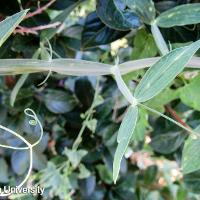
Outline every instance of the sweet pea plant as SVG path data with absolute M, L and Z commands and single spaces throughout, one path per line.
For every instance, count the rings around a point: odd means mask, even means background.
M 0 59 L 0 75 L 16 75 L 23 74 L 13 89 L 10 102 L 13 106 L 18 93 L 28 76 L 27 74 L 49 72 L 48 78 L 52 72 L 64 75 L 82 76 L 87 75 L 96 76 L 111 75 L 115 80 L 118 88 L 129 105 L 119 128 L 117 138 L 117 147 L 114 155 L 113 168 L 113 180 L 115 184 L 118 178 L 122 159 L 126 152 L 131 140 L 135 138 L 134 132 L 138 121 L 140 110 L 144 109 L 168 120 L 186 131 L 189 135 L 185 143 L 183 150 L 182 166 L 181 168 L 184 174 L 190 173 L 200 169 L 199 148 L 200 139 L 198 127 L 194 130 L 148 106 L 146 102 L 154 98 L 158 95 L 183 71 L 185 67 L 196 68 L 200 68 L 200 59 L 194 56 L 200 47 L 200 40 L 192 42 L 188 45 L 170 50 L 171 46 L 164 39 L 159 28 L 168 28 L 176 26 L 183 26 L 191 24 L 198 24 L 200 21 L 200 4 L 196 3 L 177 6 L 164 12 L 157 14 L 153 1 L 149 0 L 121 0 L 120 2 L 112 0 L 99 0 L 97 3 L 97 14 L 103 22 L 111 28 L 115 28 L 119 30 L 126 30 L 130 28 L 136 28 L 144 24 L 149 26 L 158 49 L 159 49 L 161 57 L 148 58 L 130 61 L 120 64 L 117 57 L 114 65 L 100 63 L 96 62 L 73 59 L 62 59 L 64 58 L 53 59 L 51 46 L 49 42 L 49 50 L 45 50 L 45 54 L 41 55 L 42 60 L 37 59 L 39 54 L 41 54 L 41 46 L 40 52 L 36 52 L 32 59 Z M 0 22 L 0 45 L 2 45 L 28 13 L 27 9 L 22 11 Z M 143 69 L 149 67 L 133 92 L 129 89 L 122 76 L 133 71 Z M 32 149 L 41 139 L 43 132 L 40 121 L 32 110 L 32 114 L 27 113 L 31 117 L 40 125 L 41 133 L 40 139 L 32 145 L 21 136 L 14 134 L 21 138 L 28 146 L 24 148 L 16 147 L 16 150 L 30 149 L 30 169 L 24 181 L 18 186 L 20 187 L 26 182 L 31 172 L 33 155 L 32 154 Z M 93 109 L 102 103 L 98 95 L 98 88 L 97 86 L 93 103 L 90 108 L 83 117 L 87 124 L 93 113 Z M 72 147 L 72 152 L 79 151 L 78 148 L 81 142 L 83 136 L 83 132 L 87 125 L 85 125 L 81 130 Z M 127 11 L 126 15 L 120 10 L 122 2 L 126 7 Z M 70 157 L 70 150 L 66 150 L 66 154 Z M 10 146 L 1 145 L 2 147 L 11 148 L 15 148 Z M 12 134 L 11 130 L 1 127 Z M 51 39 L 47 34 L 46 41 Z M 112 12 L 107 12 L 107 8 L 109 8 Z M 84 152 L 80 152 L 82 156 L 86 154 Z M 79 166 L 75 163 L 74 168 Z M 92 120 L 93 124 L 98 123 Z M 46 78 L 44 82 L 48 81 Z

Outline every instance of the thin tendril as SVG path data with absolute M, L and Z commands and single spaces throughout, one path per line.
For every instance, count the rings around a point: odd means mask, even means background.
M 47 41 L 49 48 L 48 49 L 46 48 L 48 50 L 50 54 L 50 56 L 48 60 L 50 64 L 52 62 L 53 54 L 52 46 L 51 45 L 48 39 L 45 40 Z M 48 73 L 45 79 L 39 84 L 37 85 L 39 86 L 44 85 L 42 84 L 46 83 L 50 76 L 51 76 L 52 72 L 51 68 L 50 68 Z
M 37 116 L 33 110 L 29 108 L 28 108 L 24 110 L 25 115 L 29 116 L 29 117 L 33 119 L 29 120 L 29 124 L 35 126 L 38 124 L 40 128 L 40 132 L 41 132 L 39 139 L 33 144 L 32 144 L 25 139 L 24 137 L 8 128 L 4 127 L 5 126 L 0 125 L 0 129 L 2 129 L 10 133 L 23 141 L 27 146 L 28 147 L 15 147 L 7 145 L 0 144 L 0 147 L 12 149 L 17 150 L 29 150 L 30 156 L 29 167 L 28 172 L 26 176 L 22 182 L 18 185 L 17 184 L 16 188 L 21 188 L 26 182 L 30 176 L 32 170 L 33 162 L 33 147 L 37 145 L 42 139 L 43 135 L 43 128 L 41 124 L 41 123 L 37 117 Z M 13 193 L 0 193 L 0 196 L 3 197 L 11 195 Z

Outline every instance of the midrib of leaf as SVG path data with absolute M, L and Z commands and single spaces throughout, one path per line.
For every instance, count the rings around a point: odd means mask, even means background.
M 154 71 L 150 71 L 152 72 L 142 78 L 141 83 L 145 78 L 147 82 L 148 81 L 149 86 L 150 85 L 158 79 L 161 78 L 161 74 L 162 75 L 170 68 L 173 63 L 177 61 L 175 60 L 176 61 L 173 60 L 172 62 L 168 63 L 166 68 L 163 72 L 163 70 L 160 70 L 160 71 L 156 73 L 156 76 L 155 76 L 155 72 Z M 181 53 L 178 57 L 178 59 L 185 53 L 184 51 L 183 53 Z M 171 53 L 175 51 L 177 51 L 177 49 L 176 49 L 172 51 L 171 52 Z M 155 77 L 155 79 L 152 79 L 152 75 L 153 77 L 154 75 Z M 138 96 L 141 92 L 141 89 L 139 93 L 138 91 Z M 149 81 L 149 79 L 151 80 L 153 81 Z M 178 50 L 180 50 L 179 48 Z M 148 89 L 147 87 L 146 89 Z M 146 77 L 147 76 L 147 79 Z
M 170 52 L 171 55 L 169 56 L 173 56 L 174 51 L 177 55 L 176 59 L 174 59 L 170 62 L 168 61 L 167 67 L 163 70 L 158 70 L 160 71 L 156 72 L 156 76 L 155 74 L 154 76 L 155 70 L 153 70 L 149 69 L 151 73 L 148 74 L 148 71 L 145 75 L 141 81 L 141 85 L 139 84 L 138 86 L 140 87 L 136 88 L 137 94 L 136 96 L 140 96 L 143 91 L 145 91 L 141 89 L 144 87 L 146 91 L 148 89 L 154 81 L 159 81 L 163 78 L 162 77 L 167 70 L 183 56 L 188 50 L 189 48 L 193 52 L 194 52 L 200 47 L 198 46 L 194 46 L 197 45 L 199 42 L 200 44 L 200 40 L 196 42 L 192 44 L 194 49 L 195 50 L 191 49 L 191 47 L 191 45 L 186 47 L 182 47 L 178 49 L 176 49 Z M 188 59 L 188 61 L 184 62 L 183 66 L 178 70 L 176 70 L 176 75 L 175 74 L 174 79 L 179 72 L 180 73 L 187 64 L 193 55 L 194 53 L 192 53 Z M 144 82 L 142 81 L 145 80 L 146 84 L 148 81 L 148 87 L 144 86 Z M 158 91 L 154 96 L 158 94 L 161 91 Z M 182 50 L 183 50 L 183 51 L 179 54 L 177 53 Z M 170 60 L 170 57 L 165 61 L 166 63 L 169 58 Z M 151 77 L 155 76 L 155 78 L 154 79 Z M 163 66 L 165 67 L 164 63 Z M 170 69 L 169 72 L 171 71 Z M 149 80 L 150 78 L 150 82 Z
M 119 9 L 114 0 L 112 0 L 113 3 L 120 14 L 121 14 L 122 18 L 125 18 L 123 16 L 123 12 Z
M 23 11 L 22 11 L 18 13 L 16 13 L 16 14 L 6 18 L 6 19 L 1 22 L 0 23 L 0 27 L 4 30 L 1 30 L 3 33 L 6 29 L 6 27 L 5 26 L 7 21 L 9 21 L 15 17 L 17 16 L 15 15 L 20 15 L 20 13 L 22 13 L 20 17 L 14 22 L 13 26 L 9 27 L 9 28 L 0 39 L 0 48 L 2 45 L 6 40 L 12 33 L 14 30 L 23 19 L 28 11 L 28 9 Z M 5 27 L 5 30 L 4 29 Z

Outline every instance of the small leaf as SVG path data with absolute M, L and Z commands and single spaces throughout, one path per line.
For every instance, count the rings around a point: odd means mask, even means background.
M 121 161 L 127 149 L 129 143 L 134 131 L 136 124 L 138 116 L 138 108 L 136 107 L 130 106 L 120 126 L 117 138 L 118 145 L 114 156 L 113 169 L 113 178 L 115 183 L 116 183 L 118 176 L 120 168 Z
M 53 162 L 48 162 L 47 166 L 43 171 L 42 169 L 39 183 L 42 187 L 47 188 L 50 190 L 46 192 L 50 192 L 52 196 L 58 196 L 59 199 L 65 199 L 71 189 L 71 184 L 70 184 L 68 176 L 63 175 L 57 167 Z
M 200 80 L 200 75 L 199 75 L 193 79 L 190 83 L 181 88 L 180 88 L 179 92 L 180 90 L 180 98 L 182 102 L 188 106 L 193 108 L 194 109 L 200 111 L 200 94 L 199 90 Z
M 93 106 L 96 107 L 102 104 L 104 101 L 103 97 L 101 95 L 97 95 L 95 99 L 94 98 Z
M 82 40 L 82 46 L 84 49 L 87 48 L 94 47 L 96 46 L 110 43 L 124 36 L 130 32 L 128 31 L 118 31 L 110 28 L 103 23 L 97 15 L 96 12 L 92 12 L 86 17 L 86 21 L 82 32 L 82 37 L 81 42 Z
M 108 184 L 112 184 L 112 173 L 108 168 L 108 167 L 102 164 L 98 164 L 96 167 L 98 171 L 100 177 L 104 182 Z
M 76 2 L 80 1 L 78 0 L 64 0 L 66 1 L 61 0 L 57 0 L 51 5 L 51 9 L 56 10 L 62 11 L 63 9 L 67 8 Z M 83 1 L 85 0 L 80 0 Z
M 47 159 L 46 155 L 41 152 L 40 149 L 36 149 L 36 147 L 33 151 L 33 168 L 39 170 L 41 170 L 45 168 L 47 163 Z
M 69 148 L 65 148 L 64 153 L 68 158 L 72 165 L 74 169 L 77 168 L 80 163 L 82 159 L 87 153 L 87 151 L 85 150 L 78 150 L 78 151 L 67 149 Z
M 148 58 L 156 56 L 156 55 L 158 52 L 158 50 L 154 40 L 153 36 L 145 31 L 145 29 L 140 29 L 142 30 L 138 30 L 136 35 L 134 39 L 134 46 L 132 54 L 132 59 L 135 59 Z
M 11 159 L 11 161 L 12 167 L 15 173 L 19 175 L 21 175 L 25 173 L 28 168 L 29 164 L 29 155 L 28 151 L 16 151 L 14 152 L 13 153 Z
M 51 20 L 50 24 L 57 22 L 59 22 L 64 23 L 66 19 L 69 15 L 83 0 L 80 0 L 76 1 L 71 4 L 66 8 L 57 16 L 53 19 Z M 49 40 L 60 30 L 57 28 L 53 28 L 51 29 L 50 29 L 42 31 L 41 36 L 41 40 L 44 41 L 48 39 Z
M 196 171 L 195 172 L 184 175 L 184 184 L 185 184 L 187 189 L 194 193 L 195 193 L 199 194 L 200 192 L 200 170 Z
M 158 95 L 147 102 L 144 104 L 147 105 L 149 107 L 154 109 L 162 113 L 166 112 L 165 111 L 165 110 L 164 106 L 170 102 L 174 100 L 179 98 L 179 90 L 169 89 L 171 88 L 167 88 L 165 89 L 159 94 Z
M 152 98 L 161 92 L 164 88 L 168 86 L 171 81 L 182 71 L 187 64 L 188 62 L 199 48 L 200 46 L 200 40 L 197 41 L 188 46 L 176 49 L 164 56 L 157 62 L 147 71 L 137 87 L 136 87 L 134 95 L 136 99 L 140 102 L 144 102 Z
M 192 4 L 188 4 L 177 6 L 160 14 L 157 18 L 156 21 L 156 23 L 158 26 L 166 28 L 176 26 L 182 26 L 192 24 L 196 24 L 200 23 L 200 3 L 194 3 Z
M 129 30 L 133 28 L 138 28 L 140 25 L 139 19 L 133 12 L 125 11 L 125 5 L 119 0 L 98 0 L 97 2 L 97 6 L 96 11 L 97 9 L 97 14 L 104 23 L 111 28 L 119 30 Z
M 198 134 L 198 136 L 193 135 L 189 135 L 188 139 L 186 141 L 183 149 L 182 166 L 183 173 L 186 174 L 196 171 L 200 169 L 200 134 Z M 200 126 L 199 126 L 194 130 L 198 133 L 200 130 Z
M 46 92 L 44 100 L 45 102 L 46 107 L 52 112 L 57 114 L 61 113 L 65 113 L 71 111 L 74 107 L 75 105 L 75 101 L 72 95 L 71 95 L 66 91 L 67 92 L 57 90 L 49 89 Z
M 20 12 L 11 16 L 6 18 L 6 19 L 1 22 L 0 23 L 0 48 L 2 45 L 6 40 L 12 33 L 21 21 L 22 21 L 26 14 L 28 10 L 24 10 Z
M 9 181 L 8 176 L 8 166 L 6 162 L 3 158 L 0 158 L 0 174 L 1 180 L 0 178 L 0 183 L 7 183 Z
M 86 124 L 87 128 L 91 130 L 93 134 L 95 132 L 97 124 L 97 120 L 96 119 L 93 119 L 89 120 Z
M 147 24 L 151 24 L 151 23 L 155 18 L 156 12 L 154 4 L 152 0 L 122 0 L 122 2 L 123 2 L 138 16 L 139 16 L 142 21 Z
M 154 137 L 152 139 L 150 144 L 154 151 L 163 154 L 168 154 L 172 153 L 177 150 L 184 141 L 185 137 L 186 136 L 182 133 L 184 132 L 167 132 L 169 133 L 164 133 L 157 135 Z
M 140 108 L 139 112 L 139 116 L 135 130 L 133 139 L 134 140 L 139 142 L 140 141 L 144 141 L 145 137 L 145 133 L 147 132 L 146 130 L 148 127 L 149 126 L 148 121 L 148 114 L 146 110 L 141 108 Z
M 80 164 L 79 167 L 79 173 L 78 177 L 79 179 L 83 179 L 88 178 L 91 174 L 89 170 L 84 166 L 86 165 Z
M 84 108 L 88 109 L 91 105 L 93 101 L 94 95 L 94 89 L 91 82 L 88 78 L 89 77 L 81 77 L 77 78 L 77 79 L 75 83 L 75 88 L 74 86 L 76 96 L 77 98 L 80 102 Z

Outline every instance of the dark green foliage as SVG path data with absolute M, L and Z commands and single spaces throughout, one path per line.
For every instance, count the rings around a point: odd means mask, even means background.
M 193 144 L 193 139 L 187 132 L 158 116 L 140 107 L 134 135 L 129 134 L 125 141 L 130 142 L 128 147 L 124 143 L 123 154 L 120 158 L 121 164 L 119 180 L 114 185 L 112 175 L 114 155 L 117 147 L 117 132 L 129 104 L 120 92 L 111 76 L 93 77 L 89 76 L 77 77 L 52 73 L 48 80 L 42 85 L 38 86 L 46 77 L 47 73 L 39 73 L 30 75 L 18 93 L 14 108 L 9 104 L 11 92 L 20 76 L 0 76 L 0 124 L 10 128 L 22 135 L 33 144 L 39 136 L 39 128 L 30 126 L 23 112 L 25 108 L 30 107 L 35 111 L 42 123 L 45 134 L 40 144 L 33 149 L 33 184 L 38 183 L 46 189 L 43 197 L 28 195 L 19 199 L 56 199 L 113 200 L 125 200 L 129 199 L 140 200 L 199 200 L 200 181 L 199 162 L 194 160 L 199 157 L 199 137 Z M 38 58 L 48 58 L 50 46 L 47 41 L 48 39 L 53 49 L 53 58 L 73 58 L 113 64 L 117 54 L 121 62 L 159 56 L 159 52 L 149 28 L 149 24 L 154 20 L 154 12 L 149 16 L 145 13 L 133 12 L 132 1 L 118 0 L 87 0 L 58 0 L 41 14 L 25 20 L 20 25 L 26 27 L 32 27 L 50 24 L 58 21 L 62 23 L 60 27 L 39 31 L 35 34 L 12 34 L 0 49 L 0 58 L 31 58 L 39 52 Z M 148 100 L 145 105 L 155 109 L 177 120 L 175 115 L 167 109 L 167 105 L 175 112 L 183 122 L 195 129 L 200 124 L 199 71 L 186 69 L 156 97 L 152 91 L 144 101 Z M 27 151 L 16 151 L 0 148 L 0 184 L 15 185 L 20 179 L 26 175 L 29 164 L 29 156 Z M 199 24 L 190 25 L 161 29 L 165 39 L 173 47 L 185 46 L 186 42 L 197 41 L 200 33 Z M 21 6 L 17 1 L 11 0 L 7 1 L 2 0 L 0 8 L 0 20 L 21 10 L 20 6 L 35 11 L 38 7 L 38 1 L 21 0 Z M 145 69 L 129 73 L 123 77 L 132 93 L 145 73 Z M 164 1 L 156 0 L 154 2 L 157 15 L 178 5 L 188 3 L 184 1 Z M 18 147 L 23 146 L 22 142 L 0 128 L 0 137 L 1 143 Z M 162 72 L 162 78 L 152 79 L 151 83 L 156 89 L 162 85 L 158 80 L 162 79 L 163 86 L 167 84 L 166 72 Z M 73 145 L 83 126 L 82 140 L 77 150 L 72 150 Z M 185 154 L 190 156 L 189 164 L 182 158 Z M 40 6 L 44 6 L 49 1 L 40 1 Z M 125 129 L 120 134 L 120 139 L 124 139 Z M 140 87 L 136 92 L 137 96 L 143 92 Z M 189 49 L 185 58 L 195 49 Z M 182 171 L 190 174 L 183 176 Z M 147 86 L 145 93 L 151 90 Z M 180 166 L 183 161 L 183 170 Z

